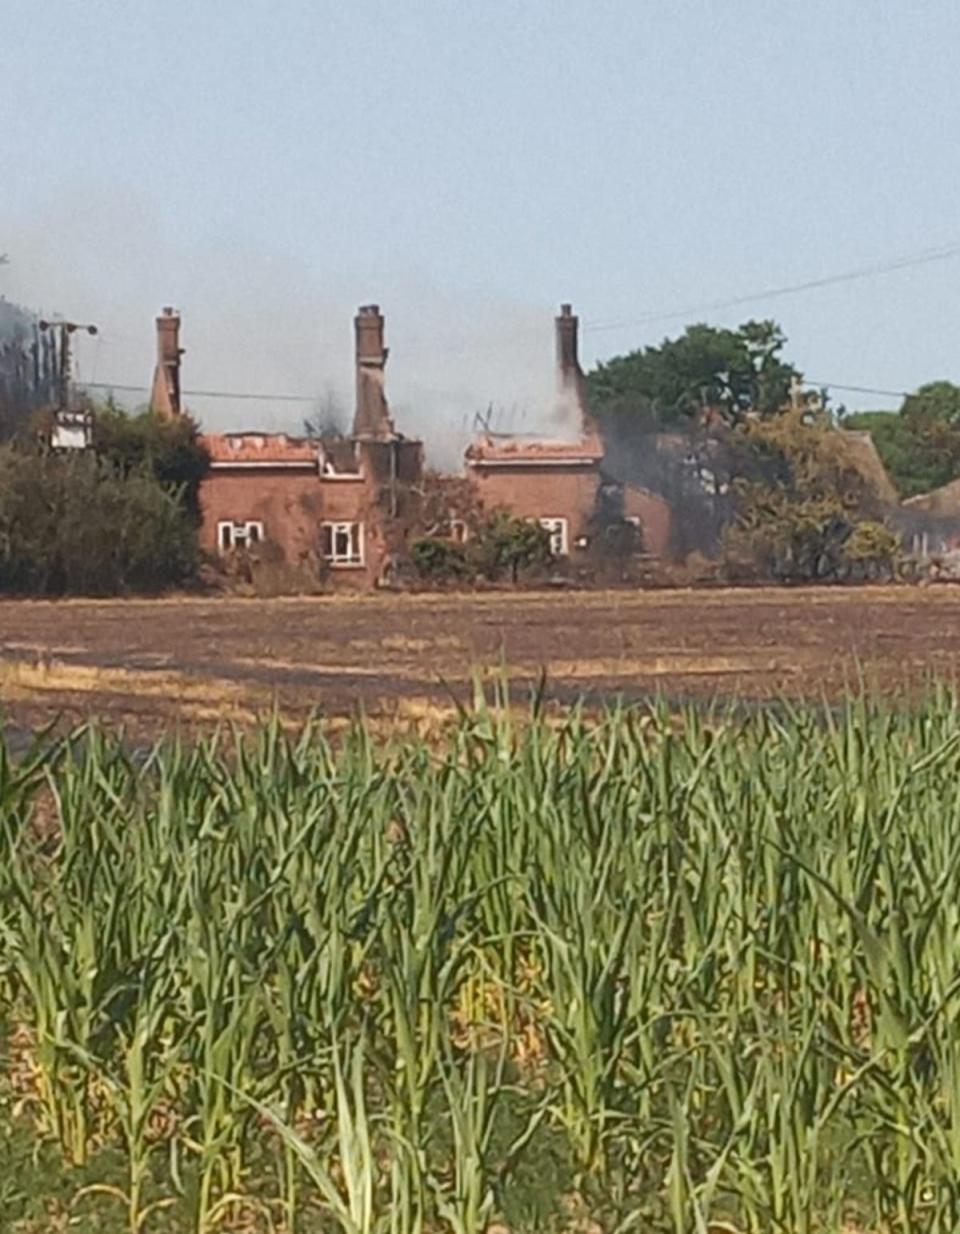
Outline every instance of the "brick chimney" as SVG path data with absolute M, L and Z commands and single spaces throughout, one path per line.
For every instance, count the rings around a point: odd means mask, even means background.
M 354 437 L 393 437 L 394 431 L 385 392 L 385 367 L 389 352 L 384 345 L 384 319 L 377 305 L 366 305 L 359 308 L 355 319 L 356 403 L 353 433 Z
M 570 304 L 561 304 L 560 315 L 555 318 L 556 332 L 556 350 L 558 374 L 563 382 L 581 375 L 578 354 L 578 336 L 579 318 L 574 315 Z
M 154 373 L 150 404 L 153 413 L 163 418 L 173 418 L 181 415 L 180 367 L 183 350 L 179 344 L 179 336 L 181 320 L 178 312 L 171 307 L 165 307 L 156 320 L 157 342 L 157 361 Z
M 558 384 L 558 405 L 564 418 L 573 413 L 578 416 L 584 433 L 592 433 L 597 430 L 587 405 L 585 378 L 579 362 L 578 345 L 579 318 L 573 313 L 571 304 L 561 304 L 559 314 L 555 319 L 557 380 Z

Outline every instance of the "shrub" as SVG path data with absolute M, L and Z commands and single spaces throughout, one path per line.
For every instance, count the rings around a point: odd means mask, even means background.
M 121 475 L 150 474 L 161 484 L 181 489 L 183 506 L 197 524 L 200 520 L 199 487 L 209 468 L 209 456 L 198 440 L 198 428 L 192 418 L 186 415 L 164 420 L 148 411 L 131 416 L 109 401 L 94 412 L 93 442 L 94 452 Z
M 411 547 L 411 557 L 418 574 L 423 578 L 435 581 L 452 581 L 461 580 L 469 575 L 470 569 L 464 545 L 452 541 L 434 537 L 426 537 L 416 540 Z
M 194 573 L 197 557 L 194 528 L 186 509 L 182 490 L 165 487 L 145 472 L 123 473 L 118 467 L 86 453 L 68 456 L 22 452 L 8 446 L 0 451 L 0 590 L 50 595 L 71 593 L 107 595 L 134 589 L 153 590 L 184 582 Z
M 552 559 L 549 533 L 536 522 L 515 517 L 506 510 L 500 509 L 493 512 L 482 524 L 475 538 L 469 542 L 469 558 L 479 572 L 491 580 L 498 579 L 508 573 L 512 581 L 516 582 L 522 570 L 539 565 L 547 565 Z

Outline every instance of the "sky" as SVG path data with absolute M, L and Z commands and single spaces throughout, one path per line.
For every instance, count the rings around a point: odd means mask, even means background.
M 585 365 L 677 334 L 691 320 L 733 326 L 751 317 L 775 317 L 789 337 L 787 356 L 813 381 L 905 391 L 933 378 L 960 381 L 960 73 L 960 6 L 953 0 L 449 0 L 165 0 L 4 0 L 0 17 L 0 249 L 0 294 L 34 309 L 99 325 L 99 336 L 78 346 L 79 376 L 89 381 L 144 385 L 152 374 L 155 314 L 168 303 L 182 311 L 185 388 L 330 396 L 352 408 L 352 315 L 360 303 L 379 302 L 388 319 L 388 389 L 400 428 L 427 435 L 440 462 L 459 452 L 477 412 L 493 407 L 497 427 L 534 430 L 552 395 L 552 317 L 563 300 L 580 312 Z M 189 398 L 206 427 L 297 429 L 305 405 Z M 755 294 L 952 246 L 951 258 L 783 296 Z M 896 398 L 835 391 L 848 408 L 897 406 Z

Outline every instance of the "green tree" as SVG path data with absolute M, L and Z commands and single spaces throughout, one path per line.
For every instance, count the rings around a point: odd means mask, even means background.
M 151 476 L 162 485 L 181 493 L 184 506 L 195 523 L 200 522 L 199 487 L 209 468 L 209 457 L 200 440 L 197 423 L 188 415 L 166 420 L 146 410 L 132 416 L 112 402 L 94 409 L 93 443 L 95 454 L 123 477 L 139 473 Z
M 537 522 L 515 517 L 507 510 L 499 509 L 493 511 L 480 528 L 476 537 L 469 542 L 468 558 L 479 572 L 494 580 L 508 573 L 512 582 L 517 582 L 521 571 L 535 566 L 548 564 L 552 559 L 549 533 Z
M 0 446 L 0 590 L 47 595 L 72 594 L 110 595 L 130 590 L 157 590 L 187 581 L 194 572 L 197 560 L 196 535 L 184 505 L 182 492 L 163 485 L 143 470 L 124 475 L 116 466 L 89 453 L 57 454 Z
M 905 398 L 899 412 L 864 412 L 846 416 L 843 420 L 844 428 L 869 431 L 887 471 L 902 496 L 907 497 L 933 490 L 960 476 L 960 388 L 947 380 L 925 384 Z
M 793 408 L 772 419 L 754 421 L 742 427 L 741 474 L 734 484 L 734 517 L 725 537 L 725 553 L 729 567 L 747 567 L 763 576 L 790 581 L 816 581 L 891 573 L 898 553 L 898 538 L 881 521 L 879 500 L 868 475 L 861 471 L 855 453 L 844 449 L 843 439 L 826 413 Z
M 737 331 L 700 324 L 689 326 L 678 339 L 666 339 L 658 346 L 645 347 L 599 364 L 588 377 L 591 405 L 599 418 L 628 417 L 648 428 L 684 426 L 697 418 L 705 407 L 720 412 L 729 424 L 739 423 L 750 410 L 765 415 L 775 414 L 787 401 L 792 380 L 800 374 L 781 356 L 786 340 L 778 324 L 768 321 L 747 321 Z
M 960 387 L 946 380 L 940 380 L 920 386 L 917 391 L 905 397 L 900 413 L 906 420 L 920 427 L 932 424 L 946 424 L 960 428 Z
M 410 554 L 414 566 L 421 577 L 432 581 L 445 582 L 461 581 L 467 579 L 471 573 L 470 566 L 465 546 L 448 539 L 437 537 L 423 537 L 412 542 Z

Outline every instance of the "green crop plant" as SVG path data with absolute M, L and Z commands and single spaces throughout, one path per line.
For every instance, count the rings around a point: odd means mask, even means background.
M 621 1234 L 832 1234 L 844 1225 L 873 1234 L 938 1234 L 960 1223 L 960 706 L 949 688 L 889 701 L 857 693 L 836 704 L 706 705 L 552 709 L 539 691 L 528 714 L 518 714 L 503 682 L 464 709 L 443 737 L 379 736 L 363 721 L 333 739 L 318 720 L 292 736 L 280 722 L 137 750 L 92 726 L 59 738 L 48 732 L 16 757 L 0 745 L 0 991 L 7 1066 L 0 1078 L 0 1162 L 9 1145 L 34 1144 L 30 1160 L 56 1169 L 70 1227 L 161 1234 L 246 1230 L 477 1234 L 508 1221 L 514 1234 L 570 1230 L 587 1219 Z M 53 1220 L 22 1164 L 0 1220 Z

